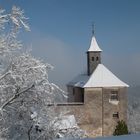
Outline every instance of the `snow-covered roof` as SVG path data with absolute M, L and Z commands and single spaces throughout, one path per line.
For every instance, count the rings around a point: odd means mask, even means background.
M 128 87 L 128 85 L 115 76 L 115 75 L 102 64 L 98 64 L 97 68 L 96 68 L 92 74 L 89 79 L 84 86 L 85 87 Z
M 75 119 L 74 115 L 66 115 L 68 116 L 64 116 L 53 125 L 58 129 L 61 130 L 67 129 L 74 128 L 78 127 Z
M 84 88 L 89 87 L 129 87 L 129 85 L 128 85 L 115 76 L 115 75 L 102 64 L 98 64 L 98 65 L 91 75 L 91 76 L 86 75 L 88 74 L 83 74 L 79 75 L 72 80 L 72 81 L 67 84 L 68 85 L 78 87 Z
M 98 45 L 96 40 L 95 36 L 93 36 L 91 41 L 90 48 L 89 47 L 88 52 L 101 52 L 102 51 Z
M 79 87 L 83 88 L 87 81 L 88 81 L 89 77 L 87 74 L 83 74 L 79 75 L 76 77 L 66 85 L 72 86 Z

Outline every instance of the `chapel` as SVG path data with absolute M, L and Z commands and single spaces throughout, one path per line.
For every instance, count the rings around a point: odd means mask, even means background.
M 72 104 L 72 103 L 76 105 L 70 108 L 72 108 L 75 115 L 75 116 L 82 115 L 80 122 L 79 120 L 79 125 L 81 128 L 86 130 L 91 137 L 94 136 L 109 136 L 113 134 L 116 125 L 119 120 L 124 120 L 127 124 L 127 89 L 129 86 L 112 73 L 103 63 L 102 65 L 102 60 L 101 53 L 102 55 L 102 50 L 99 46 L 96 40 L 94 33 L 92 35 L 91 42 L 86 54 L 87 56 L 87 73 L 83 74 L 80 74 L 67 84 L 68 96 L 68 102 Z

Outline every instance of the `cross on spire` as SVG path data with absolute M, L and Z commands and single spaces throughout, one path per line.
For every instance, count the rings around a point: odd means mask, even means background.
M 92 36 L 96 35 L 95 34 L 95 25 L 93 21 L 92 26 Z

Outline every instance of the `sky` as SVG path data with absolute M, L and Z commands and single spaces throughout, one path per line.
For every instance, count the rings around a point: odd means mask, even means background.
M 32 54 L 37 57 L 41 59 L 45 62 L 52 64 L 55 68 L 49 72 L 49 78 L 51 82 L 53 82 L 63 88 L 64 86 L 78 74 L 86 72 L 86 52 L 89 48 L 91 39 L 92 31 L 92 24 L 94 21 L 95 27 L 95 33 L 96 39 L 101 49 L 103 50 L 102 55 L 102 63 L 117 76 L 122 80 L 131 86 L 140 85 L 140 15 L 140 0 L 0 0 L 0 7 L 5 9 L 9 11 L 13 5 L 18 6 L 25 11 L 25 15 L 29 18 L 28 21 L 32 32 L 21 32 L 20 37 L 26 49 L 32 49 Z

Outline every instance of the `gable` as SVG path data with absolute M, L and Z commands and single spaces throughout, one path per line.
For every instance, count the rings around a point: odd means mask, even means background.
M 85 84 L 84 87 L 129 87 L 127 84 L 122 81 L 117 77 L 109 70 L 102 64 L 98 64 L 97 68 L 95 70 L 92 74 L 89 79 Z

